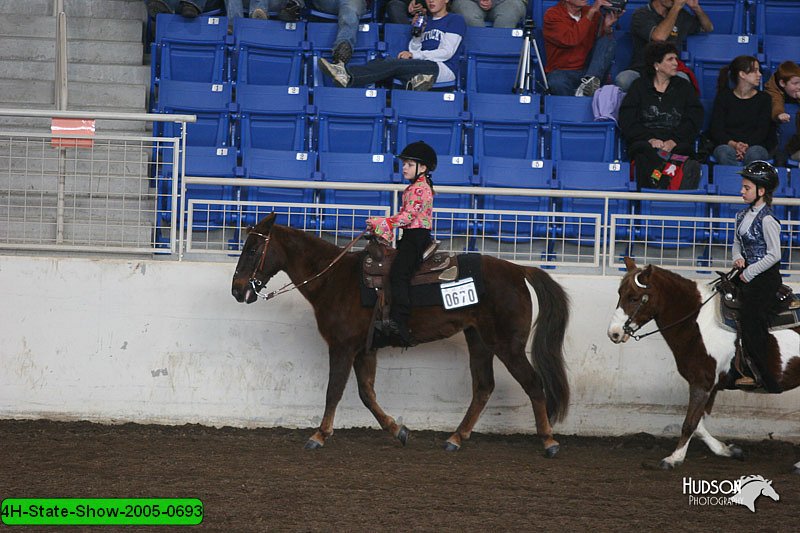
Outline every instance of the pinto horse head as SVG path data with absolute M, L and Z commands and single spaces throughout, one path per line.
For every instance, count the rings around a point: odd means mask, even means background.
M 270 236 L 276 217 L 276 213 L 271 213 L 254 226 L 248 229 L 248 235 L 244 243 L 234 274 L 232 282 L 232 294 L 239 303 L 254 303 L 258 298 L 258 293 L 280 269 L 274 246 L 270 246 Z
M 630 257 L 625 257 L 627 272 L 622 281 L 618 290 L 619 298 L 616 310 L 608 329 L 607 334 L 614 343 L 624 343 L 630 338 L 631 334 L 654 318 L 657 313 L 658 294 L 651 285 L 650 281 L 654 267 L 650 265 L 640 269 Z

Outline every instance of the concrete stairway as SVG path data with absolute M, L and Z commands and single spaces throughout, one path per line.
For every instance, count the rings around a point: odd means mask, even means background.
M 67 18 L 68 110 L 145 113 L 151 68 L 143 64 L 143 37 L 146 12 L 143 0 L 64 0 Z M 148 188 L 148 152 L 133 149 L 119 140 L 107 149 L 97 145 L 91 150 L 66 149 L 64 156 L 67 160 L 65 227 L 65 238 L 75 243 L 103 246 L 106 239 L 146 246 L 152 237 L 155 202 L 154 191 Z M 54 110 L 55 40 L 57 19 L 53 14 L 53 0 L 1 0 L 0 9 L 0 108 Z M 21 137 L 0 136 L 0 214 L 4 217 L 7 242 L 0 233 L 0 242 L 51 243 L 55 233 L 55 182 L 59 166 L 58 151 Z M 151 136 L 151 125 L 140 121 L 97 120 L 97 135 Z M 50 120 L 27 117 L 0 117 L 0 132 L 19 134 L 23 132 L 50 133 Z
M 124 112 L 145 112 L 149 84 L 149 67 L 143 65 L 143 31 L 146 14 L 142 0 L 66 0 L 69 98 L 67 109 Z M 53 0 L 0 1 L 0 4 L 0 88 L 0 108 L 55 109 L 54 87 L 56 18 L 53 14 Z M 146 124 L 123 121 L 98 121 L 98 132 L 147 132 Z M 26 128 L 49 129 L 49 120 L 2 118 L 0 128 L 15 130 Z

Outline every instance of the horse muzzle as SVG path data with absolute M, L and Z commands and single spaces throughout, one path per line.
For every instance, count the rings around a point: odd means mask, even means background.
M 258 294 L 249 283 L 240 283 L 234 285 L 232 288 L 232 296 L 240 303 L 245 303 L 250 304 L 258 300 Z
M 630 335 L 624 332 L 622 328 L 618 326 L 613 326 L 608 329 L 607 334 L 610 340 L 616 344 L 625 343 L 630 339 Z

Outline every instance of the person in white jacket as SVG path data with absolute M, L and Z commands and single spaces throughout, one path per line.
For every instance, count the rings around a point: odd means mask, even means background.
M 401 51 L 396 58 L 378 59 L 363 65 L 346 66 L 342 63 L 332 63 L 323 58 L 319 59 L 320 69 L 333 80 L 336 85 L 342 87 L 363 87 L 370 84 L 387 80 L 399 79 L 406 83 L 409 90 L 429 90 L 435 83 L 455 81 L 458 73 L 458 62 L 463 50 L 463 38 L 467 27 L 462 15 L 447 13 L 448 0 L 427 0 L 429 10 L 427 22 L 421 35 L 410 39 L 408 50 Z

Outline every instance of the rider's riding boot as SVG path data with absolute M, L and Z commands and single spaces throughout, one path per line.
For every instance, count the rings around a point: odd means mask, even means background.
M 760 386 L 758 382 L 753 378 L 749 376 L 742 376 L 735 381 L 735 386 L 739 388 L 748 389 L 756 388 Z
M 415 346 L 417 343 L 411 334 L 405 322 L 401 320 L 398 320 L 391 318 L 383 323 L 383 331 L 398 338 L 404 346 L 408 347 Z

